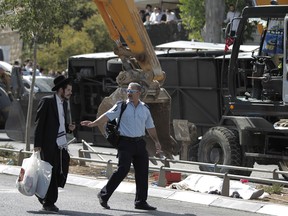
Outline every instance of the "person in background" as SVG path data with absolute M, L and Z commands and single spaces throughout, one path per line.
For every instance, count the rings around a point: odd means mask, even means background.
M 177 20 L 177 18 L 174 12 L 170 9 L 166 9 L 165 14 L 166 12 L 166 23 L 172 22 L 176 22 Z
M 144 20 L 146 20 L 144 22 L 148 20 L 149 22 L 150 18 L 150 17 L 153 11 L 152 10 L 152 5 L 148 4 L 147 4 L 145 8 Z
M 39 202 L 43 205 L 43 210 L 51 212 L 58 212 L 59 210 L 55 204 L 58 198 L 58 187 L 64 187 L 68 173 L 70 157 L 68 151 L 66 133 L 71 133 L 75 129 L 75 125 L 67 122 L 68 115 L 67 110 L 68 104 L 67 102 L 72 94 L 72 80 L 63 76 L 59 76 L 54 79 L 54 86 L 52 90 L 55 94 L 43 97 L 40 101 L 38 105 L 35 123 L 34 151 L 40 151 L 42 160 L 49 162 L 53 167 L 51 181 L 46 195 L 44 199 L 38 198 Z
M 237 19 L 236 18 L 233 22 L 231 21 L 235 18 L 240 17 L 240 12 L 238 11 L 236 11 L 234 4 L 230 4 L 229 6 L 229 10 L 226 16 L 226 20 L 225 18 L 224 23 L 226 23 L 226 24 L 230 22 L 232 22 L 231 24 L 231 36 L 234 36 L 236 33 L 238 28 L 239 22 L 241 20 Z
M 20 64 L 18 61 L 15 61 L 13 67 L 12 66 L 11 79 L 11 83 L 13 94 L 14 97 L 17 98 L 21 98 L 21 97 L 24 92 L 24 87 L 22 79 L 22 72 Z
M 148 153 L 146 149 L 146 143 L 143 138 L 145 135 L 145 128 L 156 145 L 156 154 L 160 154 L 162 151 L 151 114 L 147 105 L 140 100 L 141 90 L 141 86 L 137 83 L 133 82 L 128 85 L 126 102 L 127 106 L 122 115 L 119 128 L 120 136 L 118 151 L 118 168 L 112 175 L 106 184 L 97 195 L 101 206 L 107 209 L 110 209 L 108 201 L 112 194 L 127 175 L 130 169 L 131 163 L 132 162 L 135 171 L 136 193 L 134 204 L 136 209 L 151 210 L 156 210 L 156 208 L 147 203 L 148 189 L 148 180 L 149 162 Z M 90 121 L 86 120 L 81 122 L 81 126 L 93 127 L 102 125 L 110 120 L 113 120 L 119 118 L 122 103 L 118 102 L 109 110 L 94 121 Z
M 141 19 L 143 23 L 146 21 L 145 15 L 145 11 L 143 10 L 139 10 L 139 14 Z
M 154 10 L 151 15 L 149 20 L 151 24 L 157 24 L 162 22 L 160 21 L 163 21 L 162 17 L 163 15 L 161 11 L 160 7 L 155 7 Z

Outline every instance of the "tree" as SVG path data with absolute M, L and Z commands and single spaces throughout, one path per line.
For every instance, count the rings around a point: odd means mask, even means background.
M 99 52 L 110 51 L 114 49 L 115 43 L 112 39 L 111 39 L 106 26 L 100 14 L 98 13 L 92 17 L 85 22 L 84 24 L 83 31 L 86 31 L 94 45 L 94 52 Z
M 206 42 L 219 43 L 221 42 L 221 38 L 222 26 L 225 9 L 224 4 L 225 6 L 225 4 L 224 0 L 216 0 L 218 1 L 212 0 L 205 0 L 205 16 L 206 20 L 205 29 L 205 34 L 203 34 L 204 40 Z
M 70 20 L 69 24 L 74 30 L 78 31 L 82 31 L 83 25 L 84 27 L 84 22 L 89 19 L 94 15 L 97 13 L 97 9 L 96 5 L 93 1 L 89 0 L 78 0 L 76 4 L 75 12 L 76 10 L 77 12 L 77 16 Z
M 53 43 L 39 47 L 37 58 L 40 65 L 45 69 L 56 71 L 63 71 L 67 69 L 67 60 L 70 56 L 85 53 L 91 53 L 94 51 L 94 47 L 93 43 L 89 37 L 89 35 L 84 31 L 76 31 L 67 25 L 63 29 L 59 34 L 59 36 L 61 39 L 61 46 L 57 43 Z
M 71 19 L 77 15 L 75 12 L 75 1 L 73 0 L 33 0 L 23 0 L 19 1 L 15 0 L 2 0 L 0 3 L 0 25 L 3 27 L 9 27 L 13 30 L 17 30 L 24 42 L 30 45 L 33 49 L 33 77 L 31 87 L 34 90 L 37 59 L 37 48 L 38 44 L 50 43 L 56 41 L 60 43 L 59 37 L 57 33 Z M 30 129 L 32 112 L 33 102 L 33 96 L 34 92 L 30 90 L 27 115 L 25 136 L 26 150 L 30 150 Z
M 59 32 L 59 37 L 62 42 L 60 47 L 58 43 L 45 44 L 40 47 L 38 54 L 38 59 L 39 65 L 45 69 L 49 70 L 60 71 L 65 70 L 67 66 L 67 60 L 70 56 L 80 54 L 86 53 L 110 51 L 114 49 L 115 43 L 110 38 L 109 34 L 101 16 L 98 11 L 96 4 L 89 0 L 82 0 L 77 2 L 77 10 L 78 16 L 70 20 L 69 24 L 64 27 L 63 31 Z
M 201 35 L 201 31 L 203 28 L 205 24 L 205 17 L 202 15 L 206 13 L 205 12 L 204 0 L 179 0 L 180 4 L 179 7 L 180 11 L 180 15 L 184 28 L 189 31 L 189 37 L 190 39 L 194 39 L 202 41 L 203 39 Z
M 237 10 L 241 11 L 250 1 L 228 0 L 178 0 L 181 4 L 179 5 L 180 13 L 181 18 L 185 29 L 189 31 L 189 39 L 194 39 L 202 41 L 216 42 L 220 42 L 221 38 L 221 33 L 222 27 L 226 27 L 223 24 L 224 17 L 228 10 L 228 5 L 232 3 L 234 4 Z M 205 14 L 205 16 L 202 15 Z

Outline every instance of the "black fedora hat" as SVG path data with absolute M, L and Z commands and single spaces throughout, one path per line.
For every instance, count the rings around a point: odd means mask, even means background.
M 72 79 L 70 78 L 66 78 L 65 76 L 61 75 L 57 77 L 56 77 L 53 82 L 54 82 L 54 87 L 50 90 L 55 91 L 57 91 L 59 88 L 64 86 L 72 82 Z

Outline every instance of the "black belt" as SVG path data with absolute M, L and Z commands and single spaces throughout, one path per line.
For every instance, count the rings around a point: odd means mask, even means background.
M 143 136 L 139 137 L 134 137 L 120 136 L 120 139 L 133 142 L 137 142 L 143 139 Z

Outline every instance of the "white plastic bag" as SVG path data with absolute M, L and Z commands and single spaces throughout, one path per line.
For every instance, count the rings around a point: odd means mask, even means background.
M 38 162 L 38 177 L 37 186 L 35 194 L 39 197 L 43 199 L 45 197 L 49 187 L 51 179 L 52 173 L 52 166 L 47 162 L 39 159 Z
M 38 178 L 38 158 L 40 158 L 39 152 L 33 152 L 30 158 L 27 158 L 23 160 L 22 166 L 18 177 L 16 181 L 16 187 L 18 188 L 19 192 L 23 194 L 23 195 L 30 196 L 34 195 L 36 191 Z

